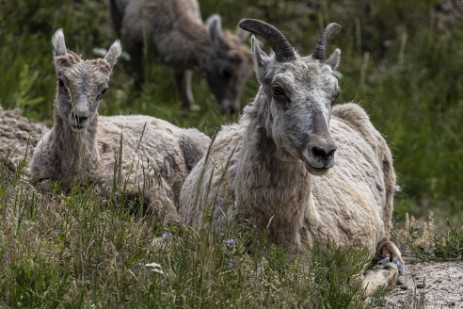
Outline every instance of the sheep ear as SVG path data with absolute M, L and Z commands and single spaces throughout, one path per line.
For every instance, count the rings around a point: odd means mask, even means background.
M 65 45 L 65 41 L 63 31 L 60 27 L 53 35 L 52 38 L 53 54 L 55 57 L 59 56 L 63 56 L 67 54 L 67 50 Z
M 261 83 L 265 82 L 266 69 L 267 65 L 271 62 L 271 58 L 261 49 L 259 40 L 253 35 L 251 37 L 251 50 L 254 68 L 257 78 Z
M 325 60 L 325 63 L 331 66 L 331 67 L 334 71 L 338 66 L 340 62 L 341 51 L 338 47 L 330 56 L 329 58 Z
M 220 15 L 216 14 L 214 14 L 208 18 L 206 22 L 206 24 L 210 40 L 216 48 L 222 45 L 223 44 L 222 35 L 221 19 Z
M 111 68 L 112 69 L 117 62 L 118 59 L 122 52 L 122 49 L 121 44 L 119 40 L 116 40 L 111 46 L 104 58 L 109 64 Z

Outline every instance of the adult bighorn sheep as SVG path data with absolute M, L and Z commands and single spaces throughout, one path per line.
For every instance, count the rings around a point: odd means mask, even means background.
M 155 213 L 159 218 L 167 223 L 179 223 L 177 209 L 179 193 L 184 180 L 191 169 L 207 150 L 210 140 L 207 136 L 195 129 L 182 129 L 162 120 L 142 115 L 106 117 L 98 115 L 99 103 L 108 86 L 111 72 L 121 52 L 121 44 L 117 41 L 113 44 L 103 59 L 83 60 L 76 54 L 66 48 L 63 32 L 59 29 L 52 37 L 57 84 L 54 105 L 54 127 L 43 136 L 36 147 L 30 165 L 31 175 L 34 181 L 51 180 L 58 180 L 65 191 L 77 185 L 97 185 L 106 195 L 115 192 L 123 193 L 127 198 L 142 200 L 148 211 Z
M 333 72 L 340 62 L 340 50 L 336 49 L 329 58 L 325 60 L 325 50 L 328 38 L 340 30 L 340 26 L 334 23 L 328 24 L 310 56 L 302 58 L 278 29 L 260 20 L 245 19 L 240 22 L 240 27 L 264 38 L 273 50 L 274 54 L 268 55 L 260 48 L 257 39 L 252 35 L 252 55 L 255 71 L 260 87 L 253 103 L 246 106 L 243 115 L 237 124 L 222 127 L 210 147 L 209 153 L 194 168 L 183 185 L 180 197 L 180 214 L 187 224 L 208 226 L 215 231 L 242 222 L 246 222 L 261 231 L 266 229 L 270 240 L 296 250 L 331 241 L 342 246 L 368 248 L 371 254 L 388 249 L 401 260 L 399 251 L 393 243 L 387 240 L 390 234 L 395 178 L 390 149 L 381 135 L 373 126 L 364 110 L 354 103 L 334 105 L 341 89 Z
M 143 59 L 145 47 L 149 54 L 159 58 L 163 63 L 175 69 L 175 81 L 183 109 L 190 109 L 194 103 L 191 88 L 192 70 L 196 70 L 203 75 L 216 99 L 222 112 L 227 113 L 239 111 L 241 93 L 244 82 L 248 79 L 252 72 L 251 58 L 249 49 L 238 36 L 228 31 L 222 31 L 220 15 L 212 15 L 204 25 L 197 0 L 110 0 L 110 8 L 114 26 L 131 58 L 131 63 L 135 72 L 135 85 L 139 90 L 144 81 Z

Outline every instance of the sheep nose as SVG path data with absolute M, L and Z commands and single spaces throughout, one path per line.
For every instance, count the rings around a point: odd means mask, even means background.
M 88 116 L 84 115 L 79 115 L 73 114 L 73 118 L 74 118 L 77 124 L 81 124 L 85 123 L 88 119 Z
M 230 106 L 229 107 L 229 113 L 233 114 L 237 112 L 238 109 L 234 106 L 232 105 Z
M 312 153 L 315 158 L 320 158 L 326 164 L 330 162 L 333 158 L 335 152 L 337 148 L 335 144 L 327 144 L 329 145 L 319 146 L 313 146 L 311 149 Z
M 87 121 L 88 117 L 84 116 L 79 116 L 78 115 L 77 120 L 79 123 L 85 123 L 83 122 Z

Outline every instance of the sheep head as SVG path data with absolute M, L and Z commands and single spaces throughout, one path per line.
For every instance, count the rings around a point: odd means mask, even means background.
M 212 52 L 205 65 L 205 78 L 219 105 L 219 107 L 223 113 L 232 113 L 238 111 L 240 107 L 240 101 L 243 85 L 252 74 L 252 68 L 251 55 L 249 49 L 237 35 L 221 29 L 221 18 L 217 15 L 213 15 L 207 21 L 207 28 L 212 47 Z
M 336 24 L 329 24 L 326 28 L 317 44 L 314 55 L 307 57 L 300 57 L 283 34 L 276 28 L 260 20 L 245 19 L 240 22 L 240 27 L 254 34 L 262 36 L 272 48 L 273 52 L 270 56 L 262 50 L 256 38 L 252 35 L 252 57 L 257 78 L 261 86 L 261 93 L 266 101 L 265 131 L 277 146 L 278 155 L 285 160 L 302 160 L 309 172 L 315 175 L 325 174 L 334 164 L 334 154 L 336 150 L 336 146 L 329 132 L 329 125 L 331 110 L 340 92 L 338 82 L 332 71 L 339 65 L 340 53 L 339 48 L 326 60 L 324 56 L 324 52 L 327 38 L 340 30 L 340 26 Z
M 54 63 L 57 79 L 57 89 L 55 101 L 55 113 L 73 132 L 82 132 L 90 125 L 97 114 L 99 103 L 108 86 L 110 76 L 112 69 L 121 53 L 121 46 L 119 41 L 114 42 L 104 58 L 89 60 L 83 60 L 76 54 L 66 48 L 63 31 L 59 28 L 52 37 Z

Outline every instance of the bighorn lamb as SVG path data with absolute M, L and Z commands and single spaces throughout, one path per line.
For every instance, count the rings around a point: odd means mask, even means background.
M 221 30 L 221 18 L 217 15 L 211 16 L 205 24 L 202 20 L 197 0 L 110 0 L 110 8 L 114 26 L 131 58 L 132 65 L 135 71 L 135 86 L 139 89 L 144 81 L 143 60 L 145 46 L 149 54 L 156 56 L 165 64 L 174 68 L 175 72 L 175 81 L 183 109 L 189 109 L 194 104 L 191 89 L 192 70 L 197 70 L 203 75 L 216 99 L 222 112 L 227 113 L 238 111 L 243 84 L 251 76 L 252 70 L 250 51 L 237 35 Z
M 74 53 L 66 49 L 63 32 L 59 29 L 54 35 L 52 40 L 57 81 L 56 97 L 54 103 L 54 126 L 40 141 L 35 149 L 30 166 L 32 178 L 36 180 L 58 180 L 65 190 L 77 185 L 96 184 L 104 193 L 121 192 L 130 198 L 142 198 L 148 209 L 168 223 L 179 223 L 176 207 L 181 186 L 188 173 L 206 151 L 210 141 L 208 137 L 195 129 L 182 129 L 162 120 L 142 115 L 104 117 L 98 115 L 98 107 L 101 99 L 108 87 L 110 74 L 121 52 L 121 45 L 117 40 L 109 50 L 104 59 L 84 60 Z
M 400 260 L 400 251 L 389 241 L 384 241 L 390 235 L 395 177 L 390 149 L 381 135 L 373 126 L 364 110 L 354 103 L 334 105 L 341 90 L 333 73 L 340 60 L 340 49 L 336 50 L 329 58 L 325 60 L 325 46 L 329 37 L 340 30 L 339 24 L 329 24 L 321 36 L 311 56 L 301 58 L 281 32 L 272 26 L 261 21 L 248 19 L 240 22 L 240 27 L 265 38 L 275 53 L 269 56 L 260 48 L 257 40 L 252 36 L 252 57 L 257 78 L 261 86 L 253 102 L 246 107 L 239 123 L 223 127 L 214 140 L 207 155 L 197 164 L 185 181 L 180 196 L 180 215 L 187 224 L 208 226 L 215 231 L 240 222 L 246 222 L 260 230 L 267 229 L 268 236 L 274 243 L 283 244 L 296 251 L 301 248 L 331 241 L 343 246 L 366 246 L 372 255 L 386 245 Z

